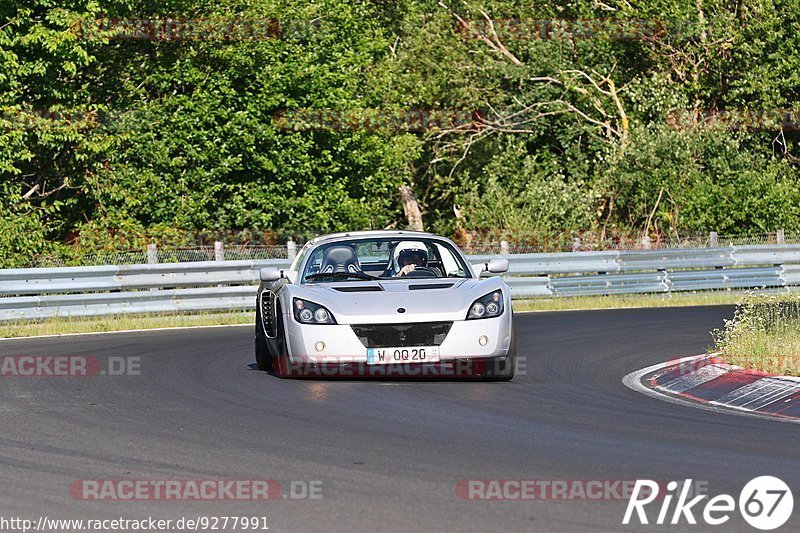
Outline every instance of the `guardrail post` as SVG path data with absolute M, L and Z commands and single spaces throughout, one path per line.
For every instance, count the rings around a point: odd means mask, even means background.
M 574 237 L 573 239 L 572 248 L 572 252 L 576 252 L 581 250 L 581 238 L 579 237 Z
M 508 241 L 504 240 L 501 240 L 500 245 L 500 254 L 503 255 L 509 255 L 510 252 L 509 245 Z
M 786 243 L 785 240 L 785 232 L 783 228 L 777 230 L 777 243 L 782 245 Z
M 215 261 L 224 261 L 224 246 L 223 242 L 219 241 L 214 241 L 214 255 Z
M 147 258 L 147 264 L 154 264 L 158 263 L 157 252 L 157 245 L 153 243 L 147 245 L 147 252 L 146 250 Z
M 297 246 L 296 242 L 291 239 L 287 241 L 287 255 L 288 259 L 293 260 L 297 253 Z
M 718 233 L 715 231 L 713 231 L 709 233 L 709 239 L 710 247 L 714 248 L 719 246 L 718 245 Z
M 157 250 L 157 246 L 155 243 L 147 244 L 147 260 L 148 264 L 154 264 L 158 263 Z M 148 290 L 153 291 L 158 291 L 158 288 L 152 287 Z
M 649 235 L 644 235 L 641 240 L 642 248 L 646 250 L 650 250 L 651 248 L 651 241 Z

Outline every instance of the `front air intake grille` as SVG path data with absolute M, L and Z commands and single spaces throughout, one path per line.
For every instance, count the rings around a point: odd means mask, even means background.
M 261 296 L 261 315 L 265 331 L 267 337 L 272 338 L 276 337 L 277 333 L 277 325 L 275 307 L 275 293 L 266 289 Z
M 370 348 L 376 348 L 416 346 L 438 346 L 443 343 L 452 326 L 452 322 L 429 322 L 425 323 L 356 325 L 351 326 L 354 332 L 365 347 Z

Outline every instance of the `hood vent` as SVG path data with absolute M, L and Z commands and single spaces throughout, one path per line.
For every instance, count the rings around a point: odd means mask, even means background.
M 451 288 L 453 285 L 453 283 L 439 283 L 435 284 L 428 284 L 410 285 L 408 290 L 417 290 L 438 289 L 442 289 Z
M 384 290 L 381 287 L 376 285 L 368 285 L 364 286 L 354 286 L 338 287 L 334 287 L 335 290 L 342 292 L 380 292 Z

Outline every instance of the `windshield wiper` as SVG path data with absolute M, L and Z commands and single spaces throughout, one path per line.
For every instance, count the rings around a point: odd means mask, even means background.
M 329 278 L 338 279 L 347 279 L 370 280 L 378 280 L 382 279 L 362 272 L 332 272 L 330 273 L 316 273 L 305 276 L 304 280 L 313 280 Z

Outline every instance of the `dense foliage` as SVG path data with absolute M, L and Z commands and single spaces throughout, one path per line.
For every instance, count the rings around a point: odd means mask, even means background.
M 800 230 L 800 178 L 797 155 L 797 114 L 782 123 L 775 115 L 794 108 L 800 85 L 800 0 L 699 0 L 522 2 L 511 0 L 369 0 L 166 0 L 5 0 L 0 6 L 0 259 L 3 266 L 27 265 L 35 255 L 80 250 L 137 248 L 151 240 L 184 244 L 194 230 L 247 228 L 281 238 L 325 231 L 406 226 L 399 186 L 409 185 L 419 199 L 426 228 L 447 234 L 470 232 L 533 239 L 552 233 L 623 231 L 656 234 L 714 230 L 730 233 Z M 726 110 L 728 119 L 692 122 L 709 116 L 707 110 Z

